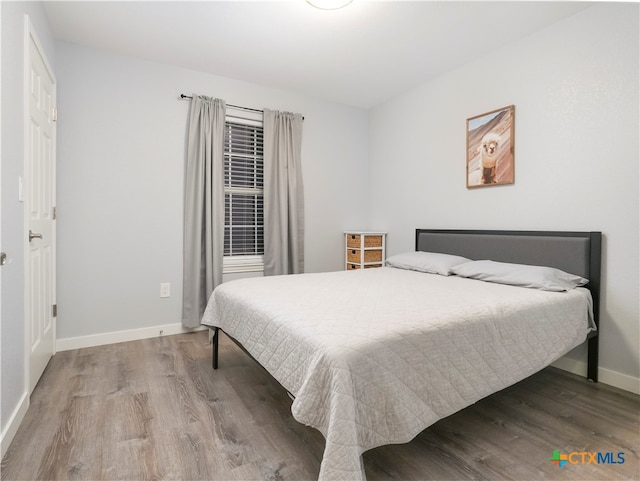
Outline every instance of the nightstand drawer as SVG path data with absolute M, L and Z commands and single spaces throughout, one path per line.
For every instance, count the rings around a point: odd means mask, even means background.
M 365 248 L 374 247 L 382 247 L 383 245 L 383 236 L 381 235 L 365 235 L 364 242 L 364 246 Z
M 361 246 L 361 239 L 360 235 L 354 234 L 348 234 L 346 239 L 347 247 L 351 247 L 360 248 Z
M 346 270 L 354 270 L 359 269 L 361 268 L 360 264 L 347 263 L 346 268 Z

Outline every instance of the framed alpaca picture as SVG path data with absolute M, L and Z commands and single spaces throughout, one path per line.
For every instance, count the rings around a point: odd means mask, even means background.
M 466 171 L 466 184 L 467 188 L 483 187 L 510 184 L 514 183 L 514 120 L 515 109 L 514 104 L 506 107 L 495 110 L 467 119 L 467 148 Z

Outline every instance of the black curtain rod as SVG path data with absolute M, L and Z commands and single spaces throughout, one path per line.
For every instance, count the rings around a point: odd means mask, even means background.
M 246 107 L 238 106 L 231 104 L 225 104 L 230 107 L 248 111 L 258 112 L 259 113 L 263 113 L 263 110 L 255 109 Z M 181 94 L 180 97 L 182 99 L 192 99 L 192 96 L 184 95 L 186 94 Z
M 263 114 L 264 112 L 263 110 L 255 109 L 246 107 L 238 106 L 231 104 L 225 104 L 230 107 L 248 111 L 257 112 Z M 181 94 L 179 99 L 192 99 L 192 96 L 184 95 L 186 94 Z M 304 116 L 302 118 L 304 121 Z

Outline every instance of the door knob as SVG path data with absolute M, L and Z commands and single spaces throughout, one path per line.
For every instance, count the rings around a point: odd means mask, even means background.
M 2 266 L 6 265 L 8 260 L 5 252 L 0 252 L 0 266 Z
M 33 233 L 30 229 L 29 232 L 29 242 L 30 242 L 35 238 L 42 239 L 42 234 L 37 233 Z

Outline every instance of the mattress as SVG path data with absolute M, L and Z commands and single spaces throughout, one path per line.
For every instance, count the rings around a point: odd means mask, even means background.
M 491 283 L 452 276 L 448 277 L 388 267 L 374 269 L 242 279 L 220 285 L 214 290 L 202 319 L 202 325 L 221 328 L 240 343 L 270 374 L 295 396 L 291 409 L 295 420 L 321 431 L 326 440 L 319 476 L 321 480 L 365 480 L 361 453 L 376 446 L 407 442 L 431 424 L 542 369 L 584 341 L 592 325 L 591 295 L 587 289 L 579 288 L 566 292 L 551 292 Z

